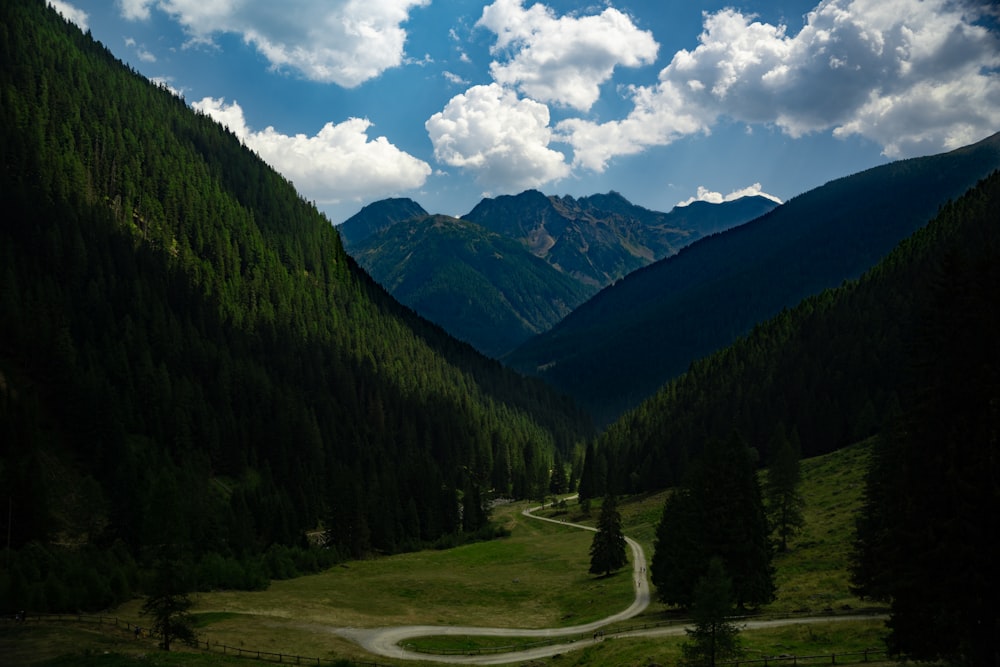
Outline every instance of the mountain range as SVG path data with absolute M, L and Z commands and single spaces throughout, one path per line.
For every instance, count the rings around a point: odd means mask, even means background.
M 348 252 L 399 301 L 489 356 L 499 357 L 532 336 L 545 332 L 601 288 L 652 262 L 671 255 L 694 240 L 744 222 L 773 209 L 778 203 L 758 195 L 720 204 L 697 202 L 662 213 L 636 206 L 616 192 L 580 198 L 547 196 L 533 189 L 520 194 L 483 199 L 471 212 L 459 218 L 430 214 L 410 199 L 390 199 L 370 204 L 338 227 Z
M 0 263 L 0 481 L 7 507 L 0 520 L 7 546 L 0 578 L 0 612 L 107 610 L 142 593 L 155 562 L 175 564 L 184 589 L 247 589 L 351 559 L 497 537 L 488 515 L 495 497 L 538 498 L 564 482 L 589 496 L 666 488 L 684 477 L 706 441 L 742 439 L 767 465 L 774 442 L 795 441 L 808 456 L 878 435 L 866 512 L 892 560 L 936 637 L 971 626 L 993 652 L 998 414 L 1000 134 L 950 153 L 898 162 L 830 182 L 733 228 L 682 232 L 683 224 L 625 222 L 630 205 L 614 193 L 576 200 L 529 193 L 487 201 L 471 219 L 429 215 L 413 202 L 395 199 L 370 208 L 367 223 L 339 230 L 235 136 L 165 88 L 142 78 L 41 0 L 0 2 Z M 518 255 L 517 288 L 525 293 L 555 279 L 601 290 L 554 326 L 503 357 L 525 374 L 487 357 L 394 299 L 345 251 L 353 227 L 365 238 L 390 238 L 401 265 L 410 239 L 456 261 L 444 274 L 475 283 L 492 300 L 509 290 L 495 273 L 462 270 Z M 599 431 L 568 394 L 608 425 Z M 433 282 L 417 271 L 413 284 Z
M 998 133 L 976 144 L 939 155 L 902 160 L 833 181 L 794 198 L 751 222 L 701 239 L 668 258 L 634 272 L 595 295 L 550 330 L 536 336 L 503 357 L 505 364 L 539 377 L 577 399 L 601 423 L 607 423 L 652 394 L 667 381 L 685 371 L 692 362 L 733 342 L 760 322 L 814 294 L 860 276 L 902 240 L 929 221 L 945 202 L 959 196 L 1000 165 L 1000 137 Z

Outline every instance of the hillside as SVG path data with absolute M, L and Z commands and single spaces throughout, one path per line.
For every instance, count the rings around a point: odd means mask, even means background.
M 553 326 L 595 291 L 558 271 L 526 250 L 520 243 L 467 221 L 445 216 L 422 216 L 394 225 L 349 247 L 354 258 L 399 301 L 429 320 L 438 324 L 456 338 L 468 342 L 486 355 L 498 357 L 530 337 Z
M 524 497 L 547 485 L 551 458 L 591 432 L 584 417 L 543 385 L 505 370 L 396 303 L 345 255 L 333 226 L 234 136 L 165 89 L 142 78 L 38 0 L 13 0 L 0 6 L 0 114 L 0 323 L 0 483 L 9 501 L 0 529 L 24 555 L 0 600 L 38 610 L 87 608 L 129 594 L 136 580 L 120 577 L 119 565 L 169 544 L 203 567 L 199 586 L 221 585 L 219 569 L 238 567 L 253 581 L 294 570 L 281 549 L 304 549 L 304 531 L 324 527 L 330 553 L 343 557 L 394 551 L 486 533 L 487 489 Z M 31 550 L 56 544 L 84 551 L 69 562 L 90 563 L 86 576 L 54 566 Z
M 600 288 L 704 235 L 739 224 L 773 209 L 776 203 L 763 197 L 749 197 L 716 205 L 700 201 L 664 214 L 633 205 L 616 192 L 581 198 L 546 196 L 534 190 L 519 195 L 485 199 L 460 220 L 437 215 L 431 220 L 419 205 L 408 199 L 389 199 L 371 204 L 337 227 L 348 251 L 395 298 L 489 356 L 500 357 L 533 336 L 548 330 Z
M 698 443 L 738 431 L 759 451 L 766 465 L 770 446 L 779 437 L 799 442 L 803 456 L 811 457 L 835 450 L 887 429 L 906 401 L 913 401 L 914 364 L 911 353 L 925 337 L 921 330 L 955 330 L 954 337 L 968 337 L 961 347 L 941 348 L 935 355 L 953 360 L 955 368 L 995 363 L 995 347 L 960 321 L 996 320 L 996 313 L 981 305 L 989 300 L 989 266 L 995 266 L 1000 252 L 1000 227 L 995 213 L 1000 209 L 1000 172 L 995 172 L 962 197 L 944 207 L 932 221 L 903 242 L 861 278 L 811 298 L 760 325 L 732 345 L 692 364 L 689 371 L 664 386 L 658 393 L 613 423 L 598 439 L 596 460 L 587 464 L 607 471 L 606 479 L 615 489 L 633 491 L 660 489 L 678 479 Z M 944 286 L 965 296 L 944 301 L 938 294 Z M 978 306 L 971 298 L 978 294 L 982 300 Z
M 669 213 L 656 212 L 633 204 L 616 192 L 580 198 L 547 196 L 533 189 L 520 194 L 484 199 L 463 218 L 519 241 L 540 258 L 583 283 L 596 287 L 603 287 L 654 261 L 671 255 L 702 236 L 748 221 L 774 208 L 776 203 L 763 197 L 750 197 L 722 204 L 700 204 L 693 207 L 676 207 Z
M 361 211 L 336 227 L 345 246 L 349 247 L 362 243 L 372 236 L 385 231 L 397 223 L 430 215 L 418 203 L 408 198 L 392 198 L 378 201 L 363 207 Z
M 638 271 L 596 295 L 551 330 L 532 339 L 504 358 L 506 363 L 525 372 L 537 374 L 593 411 L 598 421 L 607 422 L 649 396 L 670 379 L 685 371 L 691 362 L 725 346 L 751 330 L 753 326 L 808 297 L 862 275 L 903 239 L 928 221 L 947 200 L 959 196 L 1000 164 L 1000 133 L 975 145 L 940 155 L 900 161 L 837 180 L 795 198 L 754 221 L 696 242 L 676 255 Z

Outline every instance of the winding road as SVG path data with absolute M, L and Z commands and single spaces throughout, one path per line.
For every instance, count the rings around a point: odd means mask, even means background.
M 578 639 L 571 643 L 558 643 L 502 653 L 449 655 L 419 653 L 405 648 L 404 641 L 418 637 L 451 635 L 532 638 L 549 638 L 590 634 L 612 623 L 635 617 L 648 607 L 650 600 L 650 594 L 645 553 L 641 546 L 631 538 L 625 537 L 632 551 L 634 602 L 623 611 L 587 624 L 566 627 L 537 629 L 497 628 L 466 626 L 415 625 L 377 628 L 333 628 L 332 633 L 353 641 L 374 655 L 403 660 L 419 660 L 443 663 L 490 665 L 505 664 L 547 657 L 573 650 L 577 650 L 601 641 L 601 637 Z M 784 624 L 867 618 L 872 616 L 852 616 L 828 617 L 753 621 L 746 623 L 746 627 L 764 627 Z M 617 637 L 682 635 L 685 631 L 682 625 L 620 633 Z M 521 512 L 526 517 L 595 532 L 594 527 L 537 516 L 532 513 L 542 507 L 533 507 Z

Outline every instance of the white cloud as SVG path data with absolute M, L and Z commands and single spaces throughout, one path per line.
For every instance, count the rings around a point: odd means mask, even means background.
M 125 19 L 134 21 L 143 20 L 148 20 L 150 17 L 150 6 L 155 3 L 155 0 L 116 0 L 121 14 Z
M 654 63 L 659 47 L 650 32 L 639 30 L 628 16 L 610 6 L 598 15 L 556 17 L 552 10 L 539 3 L 525 10 L 521 0 L 497 0 L 484 8 L 477 25 L 489 29 L 497 35 L 497 41 L 491 50 L 494 56 L 511 54 L 509 58 L 492 61 L 490 68 L 494 80 L 503 85 L 514 86 L 522 93 L 537 100 L 572 107 L 579 110 L 588 110 L 600 96 L 600 85 L 610 79 L 616 66 L 636 67 Z
M 292 68 L 311 80 L 353 87 L 378 76 L 385 70 L 404 64 L 407 33 L 401 26 L 408 20 L 411 9 L 429 4 L 430 0 L 288 0 L 281 2 L 261 0 L 118 0 L 122 16 L 132 20 L 146 20 L 153 7 L 170 15 L 183 26 L 194 42 L 210 42 L 215 33 L 237 33 L 267 58 L 274 68 Z
M 477 180 L 491 190 L 513 192 L 536 186 L 567 176 L 570 169 L 562 153 L 548 148 L 553 134 L 549 125 L 549 110 L 544 104 L 528 99 L 519 99 L 515 92 L 495 84 L 473 86 L 463 94 L 453 97 L 442 111 L 434 115 L 424 124 L 433 144 L 436 159 L 448 165 L 470 170 L 476 173 Z
M 755 183 L 752 185 L 741 189 L 735 190 L 727 195 L 723 195 L 722 193 L 709 190 L 703 186 L 697 187 L 697 194 L 682 202 L 678 202 L 677 206 L 686 206 L 696 201 L 704 201 L 717 204 L 736 200 L 744 197 L 753 196 L 760 196 L 771 200 L 779 204 L 782 203 L 781 199 L 775 196 L 764 192 L 760 183 Z
M 565 119 L 557 124 L 555 130 L 560 140 L 570 144 L 574 150 L 573 164 L 603 173 L 606 168 L 608 161 L 617 156 L 637 154 L 654 145 L 666 145 L 683 136 L 700 132 L 709 133 L 712 120 L 704 117 L 703 110 L 687 101 L 683 93 L 670 82 L 664 82 L 655 88 L 637 87 L 632 90 L 634 109 L 625 119 L 601 123 L 578 118 Z
M 191 106 L 226 126 L 265 161 L 293 183 L 304 196 L 323 204 L 333 204 L 345 201 L 360 201 L 371 196 L 381 196 L 422 186 L 432 170 L 428 164 L 400 150 L 382 136 L 370 141 L 367 133 L 372 124 L 366 119 L 352 118 L 338 124 L 328 123 L 313 137 L 300 134 L 293 136 L 283 135 L 270 126 L 262 131 L 253 131 L 247 127 L 242 109 L 237 102 L 226 104 L 224 100 L 207 97 Z
M 84 11 L 63 0 L 48 0 L 48 5 L 61 15 L 64 19 L 75 24 L 85 33 L 88 29 L 88 14 Z
M 1000 37 L 977 23 L 973 5 L 944 0 L 824 0 L 807 16 L 804 28 L 790 36 L 786 26 L 765 24 L 730 8 L 704 16 L 704 30 L 694 51 L 680 50 L 660 73 L 658 85 L 632 89 L 635 108 L 626 119 L 601 124 L 575 119 L 564 121 L 556 128 L 575 149 L 575 163 L 601 171 L 612 157 L 639 152 L 652 145 L 665 145 L 690 132 L 707 132 L 722 117 L 746 123 L 774 125 L 793 138 L 816 131 L 832 131 L 835 136 L 861 135 L 878 143 L 888 157 L 901 157 L 948 149 L 986 137 L 1000 126 Z

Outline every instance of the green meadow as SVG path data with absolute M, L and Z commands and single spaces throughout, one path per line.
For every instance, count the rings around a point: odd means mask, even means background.
M 537 628 L 579 625 L 627 608 L 634 593 L 629 569 L 607 578 L 588 575 L 591 533 L 521 516 L 527 504 L 522 502 L 498 507 L 493 518 L 510 529 L 510 537 L 441 551 L 426 551 L 345 563 L 320 574 L 275 582 L 264 592 L 224 591 L 196 594 L 194 611 L 201 640 L 217 645 L 326 659 L 373 660 L 356 645 L 330 631 L 335 627 L 367 628 L 414 624 Z M 847 568 L 855 512 L 860 505 L 869 446 L 862 444 L 802 462 L 806 525 L 785 553 L 776 555 L 778 599 L 761 612 L 772 614 L 842 612 L 863 606 L 849 591 Z M 833 654 L 881 647 L 882 624 L 879 620 L 833 622 L 744 631 L 748 656 Z M 608 640 L 546 660 L 554 665 L 609 665 L 670 664 L 678 657 L 682 637 L 614 638 L 612 632 L 626 627 L 676 618 L 677 613 L 655 602 L 639 617 L 608 628 Z M 114 653 L 120 643 L 129 651 L 136 651 L 135 639 L 108 637 L 86 628 L 41 626 L 31 629 L 0 629 L 0 650 L 16 659 L 11 664 L 37 664 L 58 654 L 60 645 L 77 654 L 87 646 L 94 656 Z M 655 532 L 665 493 L 626 499 L 620 505 L 626 533 L 639 541 L 651 559 Z M 425 649 L 468 649 L 524 645 L 527 640 L 438 636 L 413 641 Z M 587 516 L 574 499 L 559 507 L 547 507 L 538 514 L 580 523 L 593 523 L 600 511 L 596 503 Z M 227 664 L 230 658 L 219 654 L 183 654 L 190 664 Z M 114 611 L 118 616 L 141 624 L 138 599 Z M 150 643 L 142 647 L 147 658 L 157 654 Z M 47 646 L 31 660 L 33 644 Z M 391 660 L 377 658 L 380 664 L 395 664 Z

